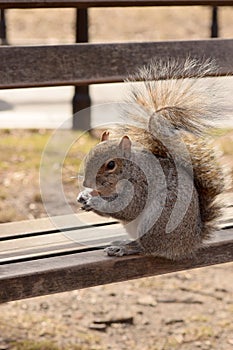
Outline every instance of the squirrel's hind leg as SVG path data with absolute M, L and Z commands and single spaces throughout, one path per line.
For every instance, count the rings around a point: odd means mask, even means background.
M 112 242 L 112 245 L 104 249 L 104 253 L 105 252 L 110 256 L 118 256 L 138 254 L 142 253 L 142 250 L 140 246 L 137 241 L 133 241 L 125 240 L 123 241 L 118 241 Z

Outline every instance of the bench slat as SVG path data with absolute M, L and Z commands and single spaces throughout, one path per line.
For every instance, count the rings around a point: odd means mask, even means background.
M 128 238 L 127 234 L 120 224 L 117 224 L 110 226 L 105 226 L 98 228 L 94 228 L 74 230 L 67 232 L 62 232 L 51 234 L 44 234 L 37 236 L 27 237 L 9 240 L 1 242 L 0 247 L 0 264 L 4 264 L 22 260 L 37 259 L 67 252 L 76 252 L 91 249 L 95 247 L 101 247 L 109 245 L 113 241 L 126 239 Z M 219 241 L 230 240 L 233 234 L 233 230 L 227 229 L 216 232 L 212 239 L 213 242 Z
M 13 241 L 8 245 L 1 245 L 0 258 L 0 265 L 3 265 L 17 262 L 42 259 L 50 257 L 59 256 L 69 254 L 79 253 L 84 251 L 88 251 L 96 249 L 102 249 L 108 246 L 113 241 L 117 241 L 127 239 L 128 237 L 124 230 L 120 230 L 120 224 L 110 233 L 105 232 L 98 230 L 96 233 L 96 230 L 91 232 L 92 237 L 88 234 L 85 239 L 78 238 L 73 231 L 74 236 L 76 236 L 76 240 L 66 237 L 62 234 L 54 236 L 52 240 L 47 237 L 41 240 L 32 240 L 29 242 L 21 241 L 14 250 L 15 241 Z M 212 241 L 217 242 L 229 241 L 232 237 L 233 230 L 231 233 L 221 231 L 220 233 L 213 236 Z
M 214 59 L 219 66 L 218 75 L 222 75 L 233 74 L 233 39 L 208 39 L 210 40 L 159 42 L 108 44 L 83 44 L 48 46 L 6 46 L 0 47 L 0 88 L 8 88 L 31 87 L 85 84 L 123 81 L 130 74 L 134 73 L 137 67 L 146 64 L 153 58 L 157 60 L 172 57 L 178 59 L 186 58 L 187 56 L 194 57 L 201 59 L 210 57 Z
M 51 256 L 62 253 L 75 251 L 76 252 L 89 249 L 95 247 L 106 246 L 112 241 L 126 239 L 127 235 L 120 224 L 111 225 L 111 228 L 104 226 L 100 228 L 92 228 L 75 230 L 62 232 L 51 234 L 44 234 L 42 235 L 4 241 L 0 243 L 0 264 L 3 264 L 20 260 L 28 260 L 29 258 L 36 259 L 41 258 L 44 256 Z
M 116 282 L 137 278 L 168 273 L 223 263 L 229 262 L 233 260 L 233 231 L 229 229 L 229 239 L 225 241 L 223 240 L 209 244 L 207 247 L 199 251 L 194 259 L 186 259 L 181 261 L 175 262 L 160 258 L 156 258 L 140 256 L 132 256 L 117 258 L 113 258 L 105 256 L 102 250 L 78 253 L 17 263 L 12 264 L 0 265 L 0 302 L 5 302 L 20 299 L 55 293 L 62 292 L 104 284 Z
M 92 212 L 79 212 L 78 214 L 64 215 L 57 216 L 53 217 L 47 217 L 38 219 L 28 220 L 24 220 L 16 222 L 9 222 L 0 224 L 0 241 L 18 237 L 26 237 L 32 235 L 38 235 L 42 234 L 53 233 L 63 230 L 74 230 L 77 226 L 80 228 L 84 228 L 88 227 L 92 225 L 112 225 L 117 223 L 113 219 L 100 216 Z M 233 206 L 228 207 L 224 208 L 222 217 L 220 220 L 221 227 L 228 225 L 233 225 Z
M 46 256 L 51 256 L 67 252 L 76 252 L 86 250 L 94 247 L 105 246 L 114 240 L 121 240 L 127 238 L 127 234 L 121 225 L 92 213 L 81 213 L 77 215 L 66 215 L 49 218 L 2 224 L 0 226 L 0 264 L 4 264 L 10 262 L 22 260 L 27 260 L 34 257 L 36 259 Z M 221 223 L 222 230 L 218 231 L 212 240 L 229 240 L 229 229 L 233 227 L 233 220 L 227 217 L 230 213 L 232 218 L 232 210 L 228 211 L 225 210 Z
M 111 225 L 117 223 L 111 219 L 105 218 L 93 213 L 87 213 L 83 212 L 76 215 L 63 215 L 54 217 L 37 219 L 35 220 L 25 220 L 17 222 L 12 222 L 0 224 L 0 242 L 6 240 L 14 238 L 28 237 L 35 236 L 43 234 L 53 234 L 62 230 L 67 231 L 83 228 L 88 228 L 94 226 L 98 227 L 100 225 Z
M 26 0 L 0 0 L 0 7 L 5 8 L 31 8 L 36 7 L 40 8 L 55 7 L 77 7 L 81 8 L 96 7 L 118 7 L 141 6 L 195 6 L 199 5 L 220 6 L 228 6 L 233 5 L 233 1 L 229 0 L 166 0 L 129 0 L 119 0 L 115 1 L 107 0 L 75 0 L 71 1 L 63 0 Z

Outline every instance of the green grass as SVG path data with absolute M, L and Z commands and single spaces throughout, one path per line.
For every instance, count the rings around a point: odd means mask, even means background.
M 47 152 L 48 166 L 52 167 L 58 164 L 62 166 L 63 185 L 66 186 L 65 191 L 71 192 L 77 189 L 77 180 L 71 179 L 71 177 L 77 176 L 80 164 L 85 155 L 93 146 L 97 142 L 96 138 L 92 137 L 88 134 L 83 134 L 77 131 L 59 131 L 58 137 L 54 146 L 52 142 L 53 138 L 53 132 L 49 130 L 10 130 L 0 130 L 0 223 L 15 221 L 26 219 L 32 215 L 37 218 L 45 214 L 44 212 L 40 189 L 39 180 L 41 160 L 49 146 L 53 145 L 50 149 L 50 153 Z M 68 148 L 63 160 L 61 159 L 60 150 L 64 147 Z M 65 142 L 68 133 L 73 143 L 70 144 Z M 30 204 L 34 204 L 35 210 L 30 209 Z
M 38 172 L 40 167 L 41 157 L 46 149 L 48 144 L 51 144 L 52 136 L 52 131 L 44 130 L 24 130 L 12 131 L 7 129 L 0 131 L 0 136 L 1 140 L 0 145 L 0 151 L 1 155 L 0 162 L 0 172 L 15 171 L 32 171 L 34 170 Z M 63 178 L 66 183 L 72 182 L 71 177 L 76 175 L 82 160 L 87 152 L 96 144 L 97 140 L 88 134 L 81 135 L 81 132 L 76 131 L 72 131 L 72 138 L 76 140 L 69 148 L 65 158 L 63 160 Z M 233 154 L 233 133 L 232 129 L 212 129 L 210 134 L 213 138 L 216 145 L 220 148 L 224 155 L 228 156 Z M 54 146 L 53 154 L 53 158 L 56 159 L 56 152 L 59 160 L 59 151 L 63 144 L 63 136 L 61 130 L 61 135 L 57 149 Z M 0 199 L 5 199 L 6 195 L 2 188 L 0 191 Z M 40 201 L 39 196 L 36 200 Z
M 53 135 L 52 131 L 44 130 L 0 130 L 0 136 L 0 222 L 16 221 L 26 219 L 32 215 L 36 218 L 44 214 L 42 199 L 40 194 L 39 177 L 39 173 L 42 156 L 48 148 L 49 144 L 51 153 L 47 153 L 48 157 L 48 166 L 61 166 L 62 170 L 62 180 L 65 192 L 68 196 L 76 190 L 80 180 L 74 179 L 80 171 L 80 165 L 88 151 L 99 141 L 88 134 L 83 134 L 77 131 L 69 131 L 70 143 L 66 141 L 67 132 L 60 131 L 55 143 L 51 142 L 53 139 Z M 227 164 L 232 168 L 233 142 L 233 130 L 229 129 L 213 129 L 211 133 L 214 143 L 222 152 L 220 155 L 220 161 Z M 59 154 L 62 147 L 66 150 L 63 157 Z M 35 205 L 35 210 L 30 210 L 30 203 Z
M 13 350 L 89 350 L 90 348 L 88 345 L 84 344 L 73 344 L 64 346 L 59 346 L 55 343 L 51 341 L 47 340 L 48 341 L 43 341 L 23 340 L 19 340 L 21 341 L 16 341 L 11 343 L 10 345 L 10 349 Z M 94 347 L 91 348 L 94 349 Z
M 61 348 L 60 348 L 53 343 L 49 341 L 33 342 L 35 341 L 25 340 L 21 340 L 23 341 L 18 341 L 11 344 L 11 349 L 14 350 L 61 350 Z
M 10 167 L 12 169 L 17 168 L 19 172 L 20 170 L 39 169 L 40 165 L 41 157 L 46 147 L 52 136 L 52 132 L 47 130 L 11 131 L 2 130 L 0 134 L 1 141 L 0 146 L 1 159 L 0 160 L 0 170 L 6 170 Z M 83 135 L 77 131 L 72 131 L 73 137 L 77 140 L 68 153 L 67 165 L 72 164 L 75 159 L 78 163 L 80 157 L 77 157 L 77 155 L 83 156 L 96 142 L 96 140 L 88 134 Z M 62 135 L 61 133 L 60 146 L 62 148 Z M 55 152 L 59 153 L 59 147 Z
M 224 156 L 232 156 L 233 154 L 233 130 L 231 129 L 214 129 L 212 134 L 215 143 L 223 153 Z
M 26 131 L 18 130 L 20 131 L 2 130 L 0 133 L 1 142 L 0 143 L 0 151 L 1 155 L 0 162 L 0 171 L 9 170 L 29 170 L 34 169 L 38 170 L 40 166 L 41 157 L 48 143 L 51 140 L 52 132 L 47 130 L 30 130 Z M 64 167 L 71 168 L 77 168 L 85 154 L 96 144 L 97 140 L 89 135 L 87 134 L 82 135 L 79 131 L 73 131 L 72 133 L 77 141 L 73 143 L 67 153 L 64 163 Z M 212 129 L 211 135 L 219 146 L 225 155 L 233 154 L 233 133 L 231 129 Z M 60 147 L 62 147 L 62 133 L 61 136 L 61 142 Z M 57 152 L 59 155 L 59 148 Z M 56 154 L 56 149 L 54 151 Z
M 22 132 L 24 131 L 12 132 L 4 132 L 4 131 L 0 133 L 1 140 L 0 147 L 1 156 L 0 163 L 0 170 L 6 170 L 10 167 L 20 169 L 39 168 L 41 154 L 44 147 L 50 136 L 50 132 L 47 131 L 43 133 L 35 133 L 30 131 Z
M 19 221 L 25 219 L 23 215 L 19 215 L 21 214 L 15 209 L 9 206 L 5 206 L 4 209 L 4 210 L 0 210 L 0 223 L 5 223 L 13 221 Z M 1 209 L 1 206 L 0 208 Z
M 231 133 L 233 131 L 232 128 L 212 128 L 209 133 L 210 135 L 210 136 L 214 137 L 218 137 L 225 136 L 227 134 Z

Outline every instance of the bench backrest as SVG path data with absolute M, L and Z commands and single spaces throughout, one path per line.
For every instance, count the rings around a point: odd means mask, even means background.
M 226 75 L 233 74 L 233 39 L 208 39 L 210 40 L 190 41 L 164 42 L 107 44 L 82 44 L 47 46 L 23 46 L 19 47 L 13 46 L 6 46 L 0 47 L 0 88 L 36 87 L 45 86 L 73 85 L 122 81 L 138 67 L 147 63 L 152 59 L 164 59 L 164 57 L 181 59 L 188 56 L 193 58 L 195 57 L 201 59 L 210 57 L 215 60 L 219 68 L 218 75 Z
M 184 58 L 188 56 L 201 59 L 210 57 L 215 60 L 219 67 L 218 75 L 226 75 L 233 74 L 233 39 L 212 39 L 206 40 L 135 43 L 107 44 L 77 44 L 49 46 L 31 46 L 10 47 L 4 46 L 0 47 L 0 88 L 34 87 L 68 85 L 85 85 L 93 83 L 113 82 L 122 81 L 138 67 L 147 63 L 152 59 L 171 58 Z M 9 8 L 69 7 L 84 8 L 94 7 L 153 6 L 192 6 L 196 5 L 227 6 L 233 5 L 233 0 L 153 0 L 149 1 L 143 0 L 104 0 L 96 0 L 92 1 L 84 0 L 67 1 L 63 0 L 47 0 L 43 1 L 33 0 L 0 0 L 0 9 Z

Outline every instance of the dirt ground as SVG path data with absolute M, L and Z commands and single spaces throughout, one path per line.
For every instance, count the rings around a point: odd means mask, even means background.
M 6 304 L 0 306 L 0 349 L 25 349 L 29 350 L 39 349 L 47 350 L 51 349 L 102 350 L 108 349 L 115 350 L 171 350 L 175 349 L 190 350 L 203 349 L 230 350 L 233 346 L 233 293 L 232 276 L 233 268 L 232 264 L 155 277 L 105 286 L 100 286 L 88 289 Z
M 8 303 L 0 305 L 0 350 L 108 350 L 197 350 L 233 350 L 233 286 L 232 281 L 233 263 L 207 268 L 115 284 L 32 299 Z M 207 38 L 209 34 L 211 8 L 200 8 L 113 9 L 91 9 L 90 14 L 90 41 L 158 40 L 173 39 Z M 54 10 L 22 11 L 14 10 L 7 12 L 9 41 L 13 44 L 26 43 L 53 43 L 74 41 L 75 10 Z M 1 201 L 7 202 L 7 187 L 14 190 L 15 203 L 8 202 L 8 209 L 26 202 L 22 215 L 14 219 L 41 217 L 44 213 L 38 191 L 38 180 L 34 172 L 18 170 L 12 165 L 11 171 L 5 177 L 6 192 L 0 192 Z M 224 37 L 233 37 L 233 7 L 220 10 L 220 34 Z M 12 154 L 12 163 L 22 164 L 25 160 Z M 20 191 L 22 178 L 27 191 Z M 233 158 L 228 153 L 228 161 Z

